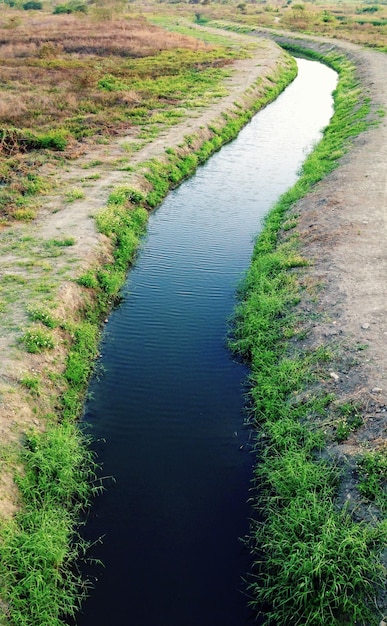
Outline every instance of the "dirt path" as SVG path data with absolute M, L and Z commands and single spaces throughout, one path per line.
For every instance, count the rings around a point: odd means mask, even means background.
M 305 256 L 313 261 L 313 277 L 323 285 L 318 304 L 319 311 L 324 313 L 325 322 L 312 326 L 310 341 L 316 343 L 333 342 L 349 348 L 348 361 L 329 383 L 337 397 L 359 400 L 363 407 L 364 425 L 345 442 L 330 450 L 331 454 L 348 458 L 357 455 L 359 448 L 386 449 L 387 435 L 387 195 L 387 117 L 383 117 L 378 126 L 370 129 L 354 140 L 352 149 L 342 160 L 340 166 L 315 187 L 314 191 L 301 201 L 294 209 L 300 216 L 299 230 Z M 387 112 L 387 54 L 367 50 L 346 42 L 305 37 L 300 38 L 288 35 L 286 39 L 301 40 L 312 48 L 326 51 L 333 48 L 346 52 L 355 63 L 360 81 L 365 87 L 372 101 L 374 110 Z M 352 353 L 355 345 L 366 349 Z M 356 366 L 347 367 L 348 362 L 356 359 Z M 285 38 L 274 36 L 275 40 L 280 41 Z

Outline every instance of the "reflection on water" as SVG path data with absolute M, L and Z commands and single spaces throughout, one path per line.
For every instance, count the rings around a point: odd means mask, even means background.
M 335 72 L 320 64 L 300 59 L 298 78 L 274 103 L 258 114 L 236 139 L 221 150 L 188 181 L 170 194 L 152 218 L 137 262 L 128 277 L 121 306 L 112 313 L 104 335 L 102 364 L 106 371 L 101 380 L 92 380 L 85 418 L 91 425 L 105 475 L 113 475 L 116 481 L 95 503 L 85 533 L 92 540 L 105 534 L 103 545 L 97 545 L 91 555 L 103 560 L 105 568 L 94 570 L 99 579 L 77 622 L 79 626 L 106 626 L 113 624 L 140 626 L 241 626 L 250 622 L 241 577 L 249 568 L 248 555 L 238 538 L 247 534 L 250 511 L 247 503 L 252 459 L 249 452 L 248 431 L 243 427 L 244 413 L 243 381 L 248 371 L 234 360 L 225 345 L 227 322 L 234 308 L 236 287 L 248 265 L 255 236 L 269 208 L 283 191 L 293 184 L 300 165 L 332 113 L 331 95 L 336 83 Z

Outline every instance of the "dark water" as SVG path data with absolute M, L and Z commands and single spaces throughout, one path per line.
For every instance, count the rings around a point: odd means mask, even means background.
M 105 534 L 103 545 L 96 545 L 91 555 L 104 561 L 105 568 L 92 570 L 99 579 L 77 622 L 78 626 L 241 626 L 250 623 L 241 577 L 249 568 L 248 554 L 238 538 L 247 534 L 250 509 L 247 503 L 252 460 L 248 443 L 249 432 L 243 427 L 244 413 L 243 382 L 247 369 L 234 361 L 225 344 L 227 322 L 235 304 L 235 290 L 249 263 L 254 239 L 266 214 L 279 195 L 294 183 L 300 165 L 332 115 L 331 93 L 337 81 L 334 72 L 317 62 L 299 60 L 299 77 L 273 104 L 256 116 L 235 141 L 223 148 L 187 182 L 170 194 L 158 211 L 153 215 L 136 265 L 129 274 L 121 306 L 113 312 L 106 327 L 102 349 L 103 377 L 93 379 L 84 419 L 91 424 L 105 475 L 113 475 L 116 480 L 95 503 L 85 533 L 92 540 Z

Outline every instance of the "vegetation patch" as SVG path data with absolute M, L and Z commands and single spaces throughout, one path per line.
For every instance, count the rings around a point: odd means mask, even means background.
M 22 463 L 23 469 L 16 477 L 21 500 L 21 507 L 14 519 L 1 521 L 0 564 L 0 575 L 3 602 L 0 614 L 12 623 L 21 625 L 42 624 L 49 626 L 63 625 L 62 615 L 74 616 L 79 607 L 79 602 L 87 590 L 74 569 L 74 563 L 84 557 L 85 545 L 77 533 L 80 512 L 88 506 L 92 494 L 98 487 L 94 483 L 96 466 L 92 455 L 88 450 L 86 438 L 75 423 L 70 420 L 48 427 L 44 433 L 32 433 L 28 435 L 18 463 Z M 31 381 L 27 384 L 35 390 L 37 386 Z
M 49 184 L 39 174 L 46 163 L 56 164 L 85 151 L 84 142 L 104 143 L 113 135 L 124 135 L 130 133 L 148 141 L 158 135 L 162 129 L 175 123 L 186 114 L 187 108 L 203 106 L 224 94 L 222 82 L 229 72 L 228 67 L 234 58 L 246 54 L 245 50 L 219 45 L 205 44 L 191 36 L 165 31 L 139 17 L 129 19 L 99 20 L 95 14 L 79 16 L 80 3 L 71 2 L 61 6 L 73 9 L 64 14 L 47 15 L 37 20 L 31 12 L 19 14 L 20 23 L 14 28 L 6 28 L 5 18 L 0 17 L 1 46 L 0 61 L 0 80 L 3 90 L 0 114 L 0 217 L 5 223 L 15 220 L 31 221 L 37 213 L 32 198 L 47 189 Z M 82 190 L 75 189 L 68 192 L 68 202 L 82 198 Z

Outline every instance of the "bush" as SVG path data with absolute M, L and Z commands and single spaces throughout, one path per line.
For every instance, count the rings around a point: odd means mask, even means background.
M 82 2 L 75 2 L 77 1 L 71 2 L 71 1 L 64 4 L 60 4 L 55 7 L 53 14 L 70 14 L 74 12 L 78 12 L 87 13 L 87 5 Z
M 29 0 L 23 4 L 23 9 L 26 10 L 41 10 L 42 8 L 42 3 L 38 1 L 34 0 Z

